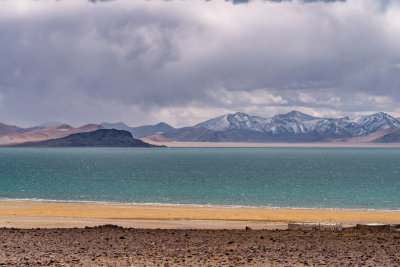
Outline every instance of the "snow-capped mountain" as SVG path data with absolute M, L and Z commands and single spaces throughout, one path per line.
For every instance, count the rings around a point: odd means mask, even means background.
M 275 140 L 280 141 L 320 141 L 363 136 L 365 136 L 384 129 L 400 127 L 400 121 L 383 112 L 374 114 L 361 116 L 353 119 L 347 117 L 341 118 L 321 118 L 308 115 L 298 111 L 292 111 L 285 114 L 281 114 L 268 118 L 264 118 L 257 116 L 253 116 L 243 113 L 227 114 L 198 124 L 192 127 L 188 127 L 180 130 L 180 136 L 185 135 L 185 139 L 190 139 L 190 135 L 181 133 L 190 128 L 192 134 L 197 129 L 204 128 L 210 131 L 214 131 L 217 133 L 207 132 L 207 136 L 212 136 L 213 140 L 222 138 L 226 141 L 271 141 Z M 173 138 L 174 133 L 170 134 Z
M 387 114 L 382 112 L 378 112 L 380 113 L 370 114 L 372 115 L 366 115 L 355 118 L 354 122 L 364 130 L 365 132 L 370 133 L 389 128 L 396 128 L 400 127 L 400 123 L 398 120 Z
M 292 111 L 285 114 L 279 114 L 275 116 L 270 119 L 266 119 L 269 121 L 264 127 L 264 132 L 274 135 L 288 134 L 290 135 L 304 133 L 309 132 L 317 122 L 318 118 L 296 111 Z
M 198 124 L 193 127 L 198 128 L 203 127 L 210 130 L 219 131 L 224 131 L 232 129 L 236 129 L 258 131 L 263 132 L 264 124 L 268 123 L 268 119 L 266 119 L 256 116 L 251 116 L 244 113 L 238 112 L 234 114 L 227 114 Z

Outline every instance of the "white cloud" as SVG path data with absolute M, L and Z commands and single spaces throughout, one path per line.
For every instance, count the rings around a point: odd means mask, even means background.
M 6 0 L 0 2 L 0 49 L 3 57 L 0 63 L 0 93 L 8 101 L 2 101 L 3 111 L 0 115 L 0 122 L 8 120 L 37 123 L 61 118 L 76 124 L 97 120 L 128 121 L 131 125 L 164 120 L 178 126 L 226 111 L 248 111 L 262 115 L 294 109 L 299 109 L 314 114 L 345 114 L 383 109 L 388 112 L 396 110 L 396 104 L 400 99 L 400 76 L 397 67 L 400 61 L 400 26 L 400 5 L 398 1 L 390 1 L 385 5 L 375 0 L 354 0 L 330 3 L 318 2 L 307 4 L 297 1 L 272 2 L 254 1 L 245 5 L 237 5 L 224 1 L 139 1 L 121 0 L 93 3 L 83 0 L 48 1 Z
M 243 107 L 251 105 L 271 105 L 269 104 L 275 105 L 288 104 L 287 100 L 278 95 L 275 95 L 269 92 L 268 89 L 257 89 L 249 91 L 242 90 L 238 91 L 229 91 L 224 88 L 208 90 L 208 95 L 216 102 L 224 106 L 228 106 Z

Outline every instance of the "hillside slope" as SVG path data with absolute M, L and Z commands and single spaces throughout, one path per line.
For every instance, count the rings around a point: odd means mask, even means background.
M 35 141 L 39 141 L 59 138 L 67 136 L 71 134 L 78 133 L 93 131 L 104 128 L 97 124 L 89 124 L 76 128 L 73 127 L 67 124 L 60 124 L 60 125 L 44 128 L 33 128 L 32 130 L 26 131 L 22 133 L 16 133 L 0 136 L 0 144 L 4 145 L 6 144 L 21 143 Z

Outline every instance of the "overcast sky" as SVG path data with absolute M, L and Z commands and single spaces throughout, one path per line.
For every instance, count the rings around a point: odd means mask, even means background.
M 383 111 L 395 116 L 400 116 L 400 24 L 400 1 L 362 0 L 306 3 L 299 1 L 269 2 L 265 1 L 252 1 L 245 5 L 222 1 L 139 1 L 125 0 L 91 2 L 82 0 L 45 1 L 13 0 L 0 0 L 0 122 L 29 126 L 49 121 L 67 122 L 77 126 L 87 123 L 114 122 L 123 121 L 130 125 L 150 124 L 164 121 L 174 126 L 187 126 L 226 113 L 239 111 L 266 117 L 296 109 L 317 116 L 340 117 Z

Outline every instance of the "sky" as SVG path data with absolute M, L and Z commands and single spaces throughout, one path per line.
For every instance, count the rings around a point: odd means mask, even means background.
M 65 122 L 77 126 L 89 123 L 124 122 L 131 126 L 166 122 L 176 127 L 187 126 L 227 113 L 242 112 L 265 117 L 294 110 L 298 110 L 315 116 L 331 117 L 354 116 L 382 111 L 400 117 L 400 40 L 400 1 L 357 0 L 339 1 L 251 1 L 245 4 L 234 4 L 228 1 L 180 0 L 173 1 L 117 0 L 111 1 L 53 0 L 0 0 L 0 122 L 31 127 L 48 121 Z

